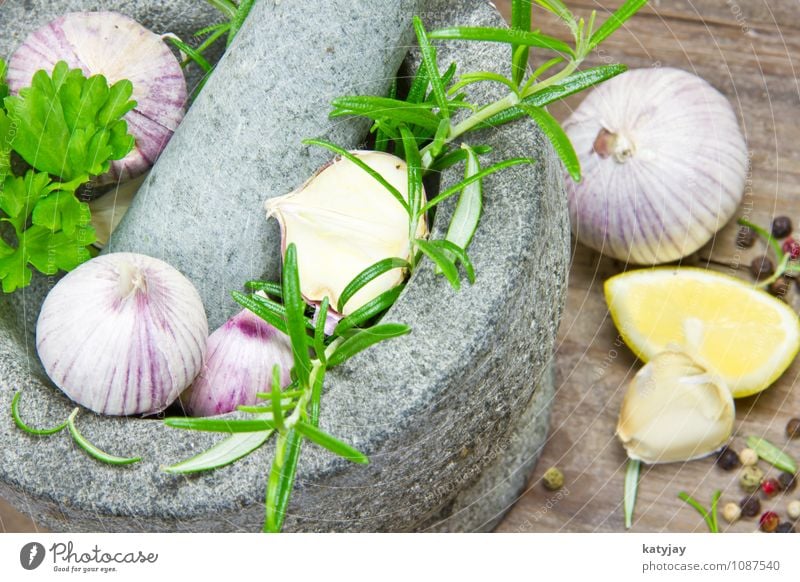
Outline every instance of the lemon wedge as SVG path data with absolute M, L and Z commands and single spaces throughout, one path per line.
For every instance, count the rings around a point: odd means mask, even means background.
M 639 358 L 646 362 L 667 349 L 677 347 L 689 354 L 705 368 L 717 375 L 726 383 L 734 398 L 749 396 L 767 388 L 788 368 L 800 349 L 800 321 L 794 310 L 781 301 L 737 278 L 702 269 L 682 267 L 645 269 L 626 272 L 608 279 L 605 284 L 605 296 L 613 320 L 623 339 Z

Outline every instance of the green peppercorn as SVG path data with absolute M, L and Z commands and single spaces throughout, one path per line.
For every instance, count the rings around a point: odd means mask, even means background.
M 729 471 L 737 468 L 740 464 L 739 455 L 733 450 L 727 446 L 724 446 L 718 454 L 716 462 L 718 466 L 724 470 Z
M 800 418 L 793 418 L 788 421 L 786 428 L 786 434 L 788 438 L 793 439 L 800 438 Z
M 545 488 L 551 491 L 555 491 L 561 489 L 564 484 L 564 475 L 557 467 L 550 467 L 544 474 L 542 480 Z
M 759 468 L 755 466 L 747 466 L 742 469 L 739 482 L 742 489 L 748 492 L 755 492 L 759 487 L 764 475 L 763 471 Z
M 744 498 L 740 501 L 741 513 L 743 517 L 751 518 L 755 517 L 760 514 L 761 509 L 761 505 L 760 500 L 756 497 L 750 496 Z

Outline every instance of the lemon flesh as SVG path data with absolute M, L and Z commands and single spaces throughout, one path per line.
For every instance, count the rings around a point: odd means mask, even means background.
M 605 296 L 612 318 L 623 339 L 639 358 L 646 362 L 659 353 L 671 347 L 684 350 L 710 371 L 721 377 L 736 398 L 752 395 L 769 387 L 790 365 L 800 349 L 800 321 L 794 310 L 781 301 L 739 279 L 711 271 L 686 267 L 645 269 L 627 272 L 610 278 L 605 284 Z

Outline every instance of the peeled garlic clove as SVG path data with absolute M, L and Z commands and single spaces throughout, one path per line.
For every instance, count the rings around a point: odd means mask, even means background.
M 181 273 L 163 261 L 134 253 L 114 253 L 92 259 L 67 274 L 46 297 L 37 322 L 36 341 L 38 355 L 50 379 L 74 401 L 96 412 L 111 415 L 151 414 L 161 411 L 173 402 L 201 370 L 206 349 L 208 326 L 204 309 L 197 290 Z
M 687 354 L 677 351 L 666 351 L 658 354 L 636 374 L 624 398 L 617 426 L 617 433 L 630 458 L 648 463 L 664 463 L 691 460 L 705 456 L 717 450 L 727 442 L 732 433 L 735 409 L 733 399 L 728 388 L 702 368 Z
M 34 74 L 39 70 L 52 71 L 57 62 L 66 61 L 70 68 L 80 68 L 87 75 L 104 75 L 110 84 L 126 79 L 134 85 L 132 98 L 138 105 L 125 116 L 129 131 L 135 138 L 136 143 L 132 152 L 122 160 L 112 161 L 110 172 L 99 178 L 98 183 L 123 181 L 140 175 L 149 169 L 164 148 L 183 118 L 188 94 L 184 75 L 177 59 L 161 38 L 129 17 L 115 12 L 75 12 L 59 17 L 30 34 L 8 60 L 7 82 L 13 95 L 30 84 Z
M 234 411 L 240 405 L 254 405 L 257 401 L 257 393 L 270 391 L 273 367 L 276 363 L 281 368 L 281 386 L 285 387 L 291 382 L 290 373 L 293 363 L 291 344 L 287 336 L 248 310 L 243 310 L 215 331 L 208 339 L 207 359 L 202 371 L 189 389 L 181 395 L 181 401 L 191 416 L 212 416 Z
M 616 259 L 639 264 L 655 264 L 673 261 L 690 254 L 705 244 L 731 219 L 743 196 L 748 165 L 746 145 L 735 114 L 728 100 L 707 82 L 687 72 L 670 68 L 654 68 L 628 71 L 593 90 L 566 122 L 564 127 L 580 159 L 583 175 L 581 183 L 566 181 L 573 232 L 580 242 Z
M 280 223 L 284 250 L 291 242 L 297 246 L 299 275 L 302 293 L 308 302 L 320 303 L 327 295 L 334 310 L 345 286 L 364 269 L 383 259 L 395 257 L 409 259 L 411 246 L 409 236 L 409 216 L 403 207 L 386 189 L 364 170 L 345 158 L 337 158 L 291 194 L 266 201 L 267 217 L 274 216 Z M 407 199 L 407 166 L 403 160 L 390 154 L 374 151 L 354 151 L 355 155 L 378 173 Z M 377 296 L 401 283 L 406 275 L 401 269 L 393 269 L 372 281 L 353 296 L 344 307 L 343 312 L 346 316 Z M 427 235 L 427 226 L 423 217 L 418 226 L 416 237 Z
M 105 247 L 112 233 L 117 227 L 130 206 L 137 192 L 147 175 L 147 173 L 139 177 L 120 184 L 115 185 L 112 189 L 99 197 L 89 202 L 92 225 L 95 229 L 96 235 L 94 246 L 101 249 Z

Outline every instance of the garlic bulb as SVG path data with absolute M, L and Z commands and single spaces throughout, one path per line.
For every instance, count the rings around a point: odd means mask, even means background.
M 580 242 L 616 259 L 639 264 L 655 264 L 673 261 L 692 253 L 709 241 L 732 217 L 743 196 L 748 163 L 745 142 L 734 111 L 725 97 L 704 80 L 682 70 L 662 68 L 629 71 L 601 85 L 588 96 L 566 122 L 564 127 L 581 161 L 584 179 L 579 183 L 566 181 L 573 232 Z
M 206 349 L 208 326 L 203 304 L 194 286 L 177 270 L 160 260 L 134 253 L 114 253 L 92 259 L 66 275 L 46 297 L 37 322 L 36 341 L 38 355 L 50 379 L 74 401 L 98 413 L 113 415 L 149 414 L 161 411 L 174 401 L 201 370 Z
M 281 384 L 283 388 L 291 382 L 290 373 L 293 363 L 291 344 L 288 337 L 248 310 L 242 310 L 208 337 L 206 362 L 200 374 L 189 389 L 181 395 L 181 400 L 188 413 L 194 416 L 212 416 L 233 411 L 239 405 L 251 405 L 257 402 L 256 393 L 270 391 L 273 367 L 276 363 L 281 368 Z
M 308 302 L 319 303 L 327 296 L 334 309 L 347 284 L 362 271 L 380 260 L 393 257 L 409 259 L 411 246 L 409 236 L 409 216 L 397 200 L 374 178 L 347 158 L 339 158 L 324 167 L 297 190 L 289 194 L 266 201 L 267 217 L 274 216 L 280 224 L 284 251 L 290 243 L 296 244 L 301 291 Z M 408 200 L 407 166 L 403 160 L 390 154 L 374 151 L 351 152 L 378 173 Z M 401 283 L 406 275 L 401 269 L 393 269 L 370 282 L 356 293 L 344 307 L 343 314 L 347 315 L 377 296 Z M 428 233 L 424 217 L 418 225 L 416 236 L 421 238 Z
M 630 458 L 648 463 L 664 463 L 691 460 L 705 456 L 717 450 L 725 444 L 732 434 L 735 409 L 730 391 L 722 382 L 708 373 L 686 354 L 678 351 L 665 351 L 658 354 L 636 374 L 624 398 L 617 426 L 617 433 Z
M 133 86 L 133 98 L 138 105 L 125 116 L 129 131 L 135 138 L 136 144 L 134 150 L 122 160 L 112 161 L 110 171 L 98 183 L 122 181 L 138 176 L 149 169 L 164 148 L 184 116 L 187 93 L 186 81 L 179 62 L 161 38 L 129 17 L 115 12 L 74 12 L 57 18 L 29 35 L 8 61 L 7 82 L 13 95 L 30 84 L 34 73 L 41 70 L 51 71 L 58 61 L 66 61 L 70 68 L 81 68 L 86 75 L 103 74 L 111 84 L 124 79 L 130 80 Z

